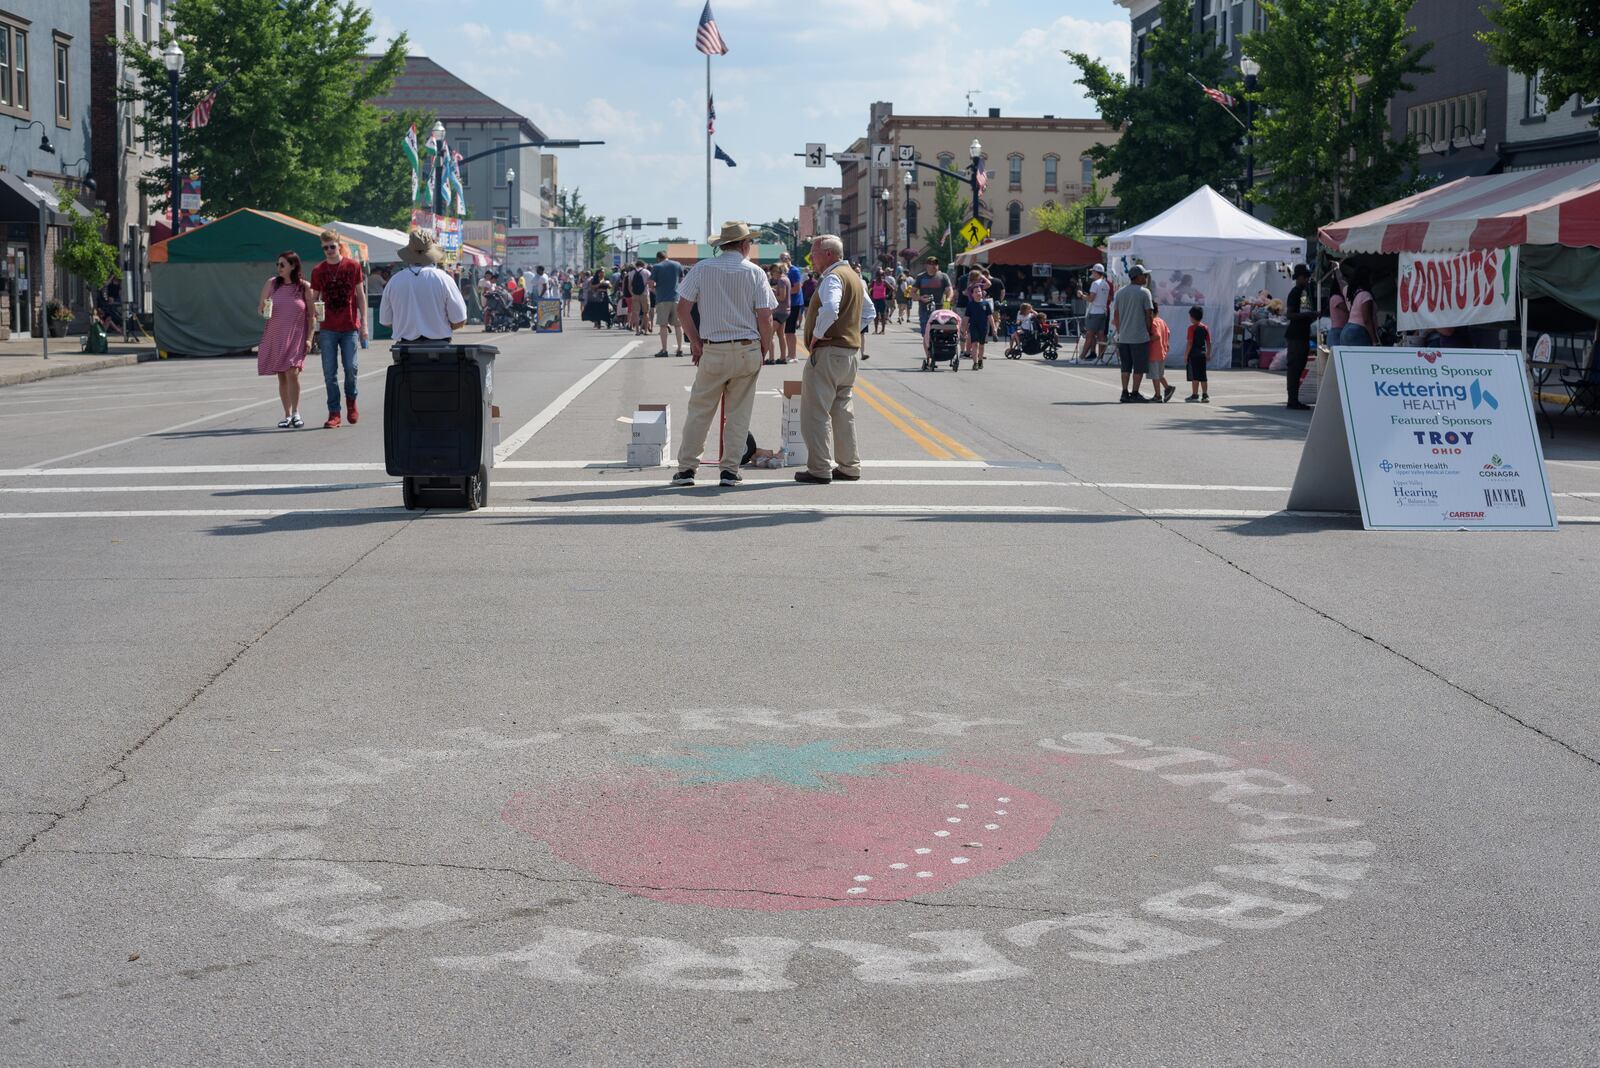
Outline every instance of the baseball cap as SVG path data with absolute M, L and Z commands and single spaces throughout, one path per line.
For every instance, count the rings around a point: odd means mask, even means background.
M 1091 273 L 1104 274 L 1105 272 L 1105 267 L 1099 263 L 1094 263 L 1091 268 Z
M 1129 278 L 1136 277 L 1146 276 L 1148 273 L 1145 267 L 1141 264 L 1135 263 L 1129 269 Z

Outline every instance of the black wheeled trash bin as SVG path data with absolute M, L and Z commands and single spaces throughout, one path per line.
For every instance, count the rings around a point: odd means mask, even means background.
M 491 410 L 494 362 L 499 350 L 495 346 L 446 343 L 397 343 L 392 350 L 393 365 L 387 370 L 384 422 L 385 463 L 388 474 L 402 477 L 403 501 L 408 510 L 427 507 L 436 500 L 441 505 L 461 505 L 472 511 L 487 504 L 494 449 Z

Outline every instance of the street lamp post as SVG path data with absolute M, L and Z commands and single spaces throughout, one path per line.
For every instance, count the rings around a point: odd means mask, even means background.
M 881 226 L 881 233 L 877 236 L 881 237 L 883 248 L 874 267 L 881 265 L 883 256 L 890 251 L 888 237 L 892 192 L 888 185 L 883 185 L 879 191 L 879 196 L 882 203 Z
M 1259 63 L 1245 56 L 1239 63 L 1240 71 L 1244 75 L 1245 101 L 1245 120 L 1247 140 L 1246 174 L 1245 183 L 1246 192 L 1245 207 L 1250 214 L 1254 215 L 1254 206 L 1250 194 L 1253 190 L 1255 165 L 1253 123 L 1255 107 L 1253 96 L 1258 87 Z
M 971 158 L 971 170 L 970 181 L 972 197 L 972 220 L 980 220 L 980 213 L 979 204 L 981 191 L 979 176 L 982 171 L 982 147 L 978 139 L 974 137 L 969 146 L 969 151 Z
M 508 227 L 515 227 L 515 185 L 516 173 L 513 168 L 507 167 L 506 176 L 508 191 L 508 200 L 507 223 Z
M 433 166 L 435 232 L 439 231 L 438 219 L 443 216 L 444 202 L 444 154 L 446 150 L 446 131 L 442 122 L 436 120 L 429 133 L 435 147 Z
M 902 182 L 905 196 L 903 210 L 904 229 L 905 235 L 904 244 L 907 249 L 912 248 L 913 237 L 912 230 L 912 191 L 916 182 L 914 170 L 908 169 L 903 172 Z
M 179 158 L 179 81 L 185 62 L 185 55 L 175 37 L 163 52 L 162 59 L 168 76 L 170 123 L 171 172 L 170 176 L 171 196 L 171 229 L 174 236 L 181 233 L 181 184 Z

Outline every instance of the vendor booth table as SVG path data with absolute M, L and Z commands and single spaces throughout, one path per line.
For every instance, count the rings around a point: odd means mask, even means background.
M 1279 268 L 1305 259 L 1305 241 L 1244 213 L 1208 186 L 1203 187 L 1153 219 L 1111 236 L 1107 242 L 1110 271 L 1118 287 L 1127 284 L 1129 267 L 1137 262 L 1149 270 L 1151 291 L 1175 340 L 1172 356 L 1180 361 L 1183 354 L 1177 340 L 1186 337 L 1190 306 L 1202 305 L 1212 336 L 1211 367 L 1227 366 L 1231 361 L 1236 299 L 1276 285 L 1286 294 L 1288 271 Z

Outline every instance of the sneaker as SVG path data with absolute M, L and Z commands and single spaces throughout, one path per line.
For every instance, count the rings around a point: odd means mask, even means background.
M 331 412 L 323 426 L 325 428 L 339 428 L 342 424 L 341 417 L 339 412 Z
M 670 481 L 671 486 L 693 486 L 695 481 L 695 475 L 696 473 L 694 469 L 682 469 L 675 474 Z
M 1177 389 L 1173 386 L 1168 384 L 1163 387 L 1164 391 L 1163 402 L 1169 402 Z
M 846 474 L 839 467 L 832 470 L 832 478 L 838 481 L 851 482 L 860 481 L 861 477 L 859 474 L 854 475 Z
M 1130 403 L 1145 403 L 1150 402 L 1148 398 L 1140 392 L 1130 392 L 1126 400 Z
M 724 487 L 737 486 L 743 483 L 742 476 L 738 471 L 723 469 L 720 474 L 720 485 Z
M 355 397 L 346 395 L 346 409 L 348 422 L 352 425 L 358 424 L 359 418 L 359 414 Z
M 1125 390 L 1121 392 L 1119 403 L 1129 403 L 1130 399 L 1130 395 L 1128 391 Z
M 799 483 L 817 485 L 826 485 L 831 484 L 832 479 L 828 477 L 823 477 L 815 475 L 807 471 L 798 471 L 794 476 L 794 480 Z
M 1210 399 L 1208 394 L 1203 394 L 1200 399 L 1202 403 L 1209 403 Z
M 1196 403 L 1201 401 L 1201 397 L 1197 395 L 1190 395 L 1185 398 L 1185 403 Z
M 668 351 L 664 348 L 655 354 L 656 358 L 663 358 L 668 356 Z
M 303 428 L 305 424 L 303 419 L 299 413 L 295 412 L 291 417 L 291 426 L 296 429 Z
M 675 355 L 677 357 L 682 357 L 686 354 L 686 350 L 680 348 L 676 350 Z
M 1312 410 L 1311 406 L 1298 402 L 1293 402 L 1286 405 L 1287 410 L 1304 411 L 1308 411 Z
M 294 423 L 292 416 L 287 416 L 277 423 L 277 427 L 281 429 L 289 429 L 293 427 Z

